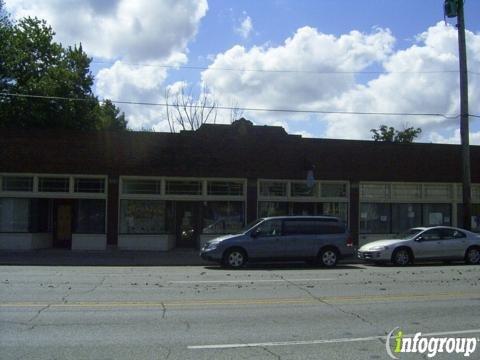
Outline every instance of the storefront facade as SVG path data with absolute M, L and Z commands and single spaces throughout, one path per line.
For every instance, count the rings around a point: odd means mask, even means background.
M 462 226 L 463 211 L 459 146 L 452 145 L 416 144 L 393 144 L 358 141 L 308 139 L 288 134 L 279 127 L 256 126 L 245 120 L 240 120 L 231 125 L 207 125 L 196 131 L 177 134 L 126 132 L 122 133 L 22 132 L 9 131 L 0 137 L 0 249 L 65 248 L 75 250 L 104 250 L 108 247 L 130 250 L 148 250 L 167 251 L 173 248 L 197 248 L 210 239 L 219 235 L 238 232 L 248 223 L 259 217 L 283 215 L 325 215 L 338 216 L 347 222 L 358 244 L 396 234 L 414 226 L 447 225 Z M 480 232 L 480 149 L 472 145 L 472 229 Z

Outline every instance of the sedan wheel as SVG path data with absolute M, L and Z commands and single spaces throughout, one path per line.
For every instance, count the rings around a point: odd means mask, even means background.
M 338 258 L 337 253 L 335 250 L 331 249 L 326 249 L 321 252 L 319 256 L 319 261 L 322 266 L 329 267 L 334 267 L 337 263 Z
M 472 248 L 468 250 L 466 254 L 466 262 L 469 264 L 473 264 L 475 265 L 480 264 L 480 249 L 478 248 Z
M 241 250 L 231 250 L 226 254 L 224 262 L 225 265 L 232 268 L 238 268 L 242 267 L 245 263 L 246 262 L 246 258 L 245 253 Z
M 411 263 L 411 259 L 412 261 L 410 252 L 406 249 L 399 249 L 394 252 L 392 256 L 392 262 L 396 265 L 401 266 L 405 266 Z

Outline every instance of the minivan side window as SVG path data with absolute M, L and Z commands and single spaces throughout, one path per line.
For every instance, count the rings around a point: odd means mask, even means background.
M 282 224 L 282 220 L 269 220 L 262 222 L 255 230 L 256 237 L 257 236 L 277 236 L 281 235 Z
M 340 234 L 345 232 L 345 228 L 341 223 L 329 221 L 324 221 L 320 220 L 285 220 L 284 222 L 283 235 L 310 235 L 333 234 Z

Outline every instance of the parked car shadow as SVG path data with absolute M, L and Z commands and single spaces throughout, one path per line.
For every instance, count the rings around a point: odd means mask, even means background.
M 301 262 L 277 262 L 273 263 L 269 262 L 262 263 L 258 262 L 260 263 L 247 264 L 243 267 L 238 269 L 226 268 L 219 265 L 213 265 L 205 266 L 206 269 L 213 270 L 223 270 L 221 271 L 229 270 L 229 271 L 233 270 L 237 271 L 246 270 L 254 270 L 252 271 L 261 270 L 263 271 L 268 270 L 328 270 L 326 271 L 334 270 L 360 270 L 365 268 L 361 265 L 345 264 L 339 264 L 335 267 L 329 268 L 313 265 Z

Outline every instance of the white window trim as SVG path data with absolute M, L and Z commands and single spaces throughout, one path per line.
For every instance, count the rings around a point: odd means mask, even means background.
M 247 179 L 243 178 L 219 178 L 173 177 L 159 177 L 137 176 L 120 176 L 119 183 L 119 199 L 142 200 L 155 200 L 178 201 L 246 201 L 247 197 Z M 123 180 L 146 180 L 161 181 L 161 194 L 123 194 Z M 166 181 L 196 181 L 201 182 L 202 194 L 196 195 L 176 195 L 166 194 Z M 243 186 L 243 195 L 208 195 L 207 186 L 208 181 L 220 181 L 241 183 Z
M 0 185 L 0 197 L 36 198 L 54 198 L 77 199 L 107 199 L 108 191 L 108 175 L 76 174 L 54 174 L 50 173 L 46 174 L 40 173 L 0 173 L 0 180 L 4 176 L 33 177 L 33 191 L 26 192 L 8 191 L 3 191 Z M 84 193 L 74 192 L 74 180 L 79 178 L 103 179 L 105 183 L 104 193 Z M 39 191 L 39 178 L 69 178 L 69 192 L 43 192 Z

